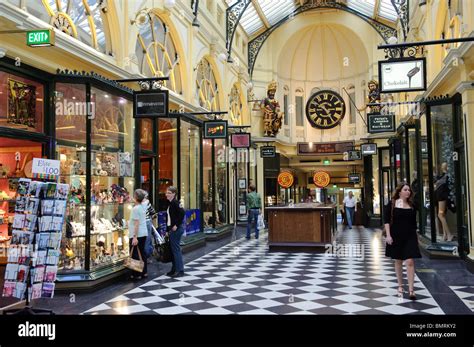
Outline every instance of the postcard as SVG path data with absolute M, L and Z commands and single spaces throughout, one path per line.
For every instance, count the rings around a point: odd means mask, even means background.
M 55 197 L 56 199 L 65 200 L 66 200 L 69 192 L 69 185 L 67 184 L 58 184 L 57 187 Z
M 22 232 L 21 237 L 21 244 L 24 245 L 29 245 L 33 243 L 34 237 L 34 232 Z
M 54 200 L 42 200 L 41 205 L 41 212 L 43 216 L 49 216 L 53 214 L 54 208 Z
M 21 178 L 18 183 L 18 186 L 17 191 L 19 195 L 27 195 L 29 190 L 29 188 L 31 181 L 30 179 L 22 178 Z
M 25 219 L 24 230 L 28 231 L 33 232 L 36 230 L 36 224 L 37 218 L 38 218 L 36 214 L 27 214 Z
M 14 281 L 5 281 L 3 289 L 3 293 L 2 296 L 5 297 L 13 297 L 15 292 L 17 283 Z
M 49 250 L 48 251 L 46 261 L 46 265 L 58 265 L 59 258 L 60 254 L 60 251 L 59 250 L 51 249 Z
M 31 197 L 36 197 L 37 199 L 40 195 L 40 193 L 42 188 L 43 182 L 36 181 L 32 181 L 30 184 L 28 191 L 28 195 Z
M 41 283 L 36 283 L 31 287 L 30 296 L 30 301 L 34 299 L 38 299 L 41 298 L 42 294 L 42 288 L 43 284 Z
M 28 275 L 29 270 L 29 266 L 23 265 L 19 265 L 18 270 L 17 277 L 17 281 L 20 282 L 26 282 Z
M 43 250 L 47 249 L 50 235 L 50 233 L 41 233 L 40 232 L 39 237 L 37 244 L 39 250 Z
M 54 282 L 56 279 L 57 272 L 58 270 L 58 266 L 46 266 L 44 281 L 47 282 Z
M 17 263 L 19 258 L 19 253 L 20 251 L 18 247 L 13 245 L 8 248 L 7 259 L 9 264 L 10 263 Z
M 16 215 L 15 213 L 13 224 L 13 228 L 18 229 L 23 229 L 25 223 L 26 215 L 17 213 Z
M 57 249 L 61 248 L 60 247 L 62 234 L 59 232 L 52 232 L 54 233 L 50 233 L 50 236 L 48 242 L 48 248 Z
M 26 207 L 27 198 L 24 196 L 19 196 L 16 198 L 15 213 L 24 213 L 24 211 Z
M 47 250 L 40 250 L 36 252 L 35 252 L 32 259 L 33 259 L 33 266 L 40 266 L 46 264 Z
M 52 229 L 52 225 L 53 217 L 51 216 L 44 216 L 40 218 L 40 224 L 39 231 L 42 232 L 50 231 Z
M 54 206 L 54 210 L 53 214 L 57 216 L 64 216 L 66 209 L 67 200 L 56 200 Z
M 42 292 L 42 297 L 45 298 L 53 298 L 54 294 L 55 284 L 53 283 L 43 283 Z
M 16 280 L 18 276 L 19 266 L 18 264 L 7 264 L 5 271 L 5 279 L 6 281 L 11 280 Z
M 36 215 L 37 214 L 40 200 L 38 198 L 34 197 L 30 197 L 27 201 L 24 213 L 27 214 L 32 214 Z
M 52 231 L 54 231 L 58 232 L 62 231 L 63 223 L 63 217 L 53 217 L 52 226 Z
M 12 238 L 10 242 L 10 245 L 19 245 L 21 242 L 22 231 L 20 230 L 13 230 L 12 233 Z
M 16 285 L 15 291 L 13 296 L 16 298 L 20 299 L 24 299 L 25 297 L 25 293 L 27 284 L 23 282 L 17 282 Z
M 31 282 L 34 283 L 43 282 L 45 273 L 45 266 L 38 266 L 31 270 Z
M 46 186 L 47 186 L 46 190 L 46 194 L 45 198 L 49 198 L 53 199 L 55 198 L 57 185 L 56 183 L 47 183 Z

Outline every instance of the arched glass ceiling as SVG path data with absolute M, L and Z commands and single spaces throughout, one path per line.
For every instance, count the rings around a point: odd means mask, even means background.
M 304 1 L 300 0 L 252 0 L 243 14 L 239 23 L 243 28 L 249 37 L 255 36 L 259 33 L 278 23 L 282 19 L 294 12 L 295 8 L 303 4 L 315 0 L 308 0 Z M 392 4 L 391 0 L 335 0 L 341 3 L 368 17 L 378 20 L 379 19 L 395 23 L 398 17 L 395 9 Z M 244 0 L 226 0 L 229 7 L 239 2 Z

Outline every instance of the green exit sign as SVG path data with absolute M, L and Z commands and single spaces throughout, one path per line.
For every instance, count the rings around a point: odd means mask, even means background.
M 325 159 L 324 161 L 323 159 L 323 165 L 330 165 L 330 163 L 331 163 L 329 159 Z
M 43 29 L 45 30 L 37 30 L 27 31 L 26 35 L 27 41 L 27 45 L 31 47 L 38 47 L 53 46 L 54 44 L 54 34 L 53 30 L 47 29 Z

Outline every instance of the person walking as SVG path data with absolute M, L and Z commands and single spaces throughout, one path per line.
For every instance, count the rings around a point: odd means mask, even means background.
M 129 243 L 131 258 L 139 260 L 140 256 L 144 263 L 143 273 L 133 271 L 130 279 L 140 279 L 143 277 L 148 277 L 147 270 L 147 263 L 145 255 L 145 245 L 148 233 L 146 222 L 146 211 L 142 204 L 147 193 L 141 189 L 137 189 L 134 193 L 134 200 L 135 204 L 131 212 L 131 216 L 129 222 L 129 233 L 130 241 Z
M 346 215 L 346 218 L 349 229 L 352 229 L 352 227 L 354 220 L 354 214 L 356 207 L 356 203 L 357 203 L 355 198 L 353 195 L 352 191 L 349 191 L 348 196 L 345 197 L 343 202 L 344 206 L 344 210 Z
M 250 239 L 250 229 L 252 221 L 256 222 L 255 223 L 255 238 L 258 239 L 259 235 L 258 224 L 257 226 L 258 217 L 261 212 L 261 199 L 260 195 L 256 191 L 255 185 L 249 185 L 249 192 L 247 195 L 247 205 L 248 217 L 247 230 L 246 239 Z
M 142 203 L 143 206 L 146 212 L 146 221 L 147 229 L 148 233 L 145 246 L 145 256 L 147 259 L 150 258 L 153 253 L 154 248 L 153 245 L 154 232 L 152 222 L 153 219 L 156 218 L 157 214 L 150 201 L 148 197 L 148 193 L 147 193 L 145 198 Z M 151 259 L 147 261 L 151 264 Z
M 409 291 L 409 298 L 416 301 L 416 295 L 414 289 L 414 279 L 415 271 L 414 258 L 421 258 L 418 242 L 417 233 L 416 206 L 413 202 L 413 194 L 411 188 L 408 184 L 404 183 L 397 187 L 390 202 L 385 206 L 384 221 L 386 233 L 386 256 L 395 260 L 395 268 L 398 284 L 398 296 L 403 297 L 404 290 L 403 279 L 403 260 L 407 269 L 407 275 Z
M 184 232 L 183 222 L 185 214 L 184 209 L 180 207 L 179 203 L 176 197 L 177 193 L 177 189 L 173 186 L 167 187 L 166 197 L 169 202 L 169 205 L 167 209 L 167 231 L 169 235 L 172 254 L 172 266 L 171 271 L 166 275 L 174 278 L 184 276 L 184 267 L 181 248 L 180 245 L 181 238 Z

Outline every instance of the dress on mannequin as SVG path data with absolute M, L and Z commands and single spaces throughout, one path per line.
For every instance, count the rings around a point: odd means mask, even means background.
M 441 166 L 441 174 L 436 177 L 435 184 L 435 198 L 437 210 L 437 216 L 441 224 L 441 228 L 443 233 L 443 241 L 452 241 L 453 237 L 446 219 L 446 216 L 450 191 L 448 183 L 449 181 L 449 176 L 447 172 L 447 163 L 443 163 Z M 439 226 L 439 223 L 436 224 Z M 438 230 L 440 229 L 438 226 Z

